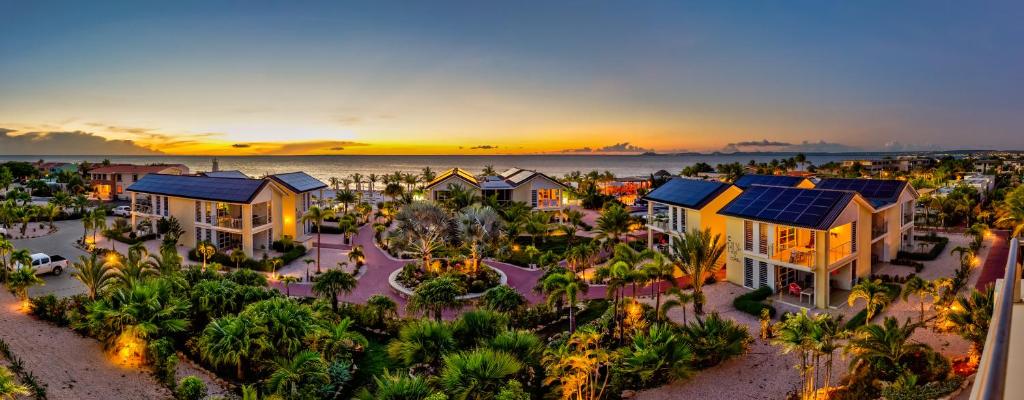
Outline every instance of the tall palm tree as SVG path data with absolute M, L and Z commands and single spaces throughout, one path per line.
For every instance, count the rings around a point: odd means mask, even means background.
M 346 294 L 351 293 L 358 284 L 358 282 L 353 275 L 340 270 L 330 270 L 319 277 L 314 283 L 312 290 L 317 296 L 328 298 L 331 302 L 332 308 L 336 313 L 338 310 L 338 295 L 343 293 Z
M 74 263 L 76 271 L 72 272 L 71 276 L 81 282 L 87 288 L 87 295 L 90 300 L 95 300 L 98 294 L 102 292 L 113 284 L 117 277 L 118 271 L 110 264 L 102 260 L 94 253 L 89 256 L 80 256 L 79 261 Z
M 623 330 L 619 308 L 620 300 L 624 297 L 623 288 L 635 279 L 634 270 L 624 261 L 615 261 L 609 265 L 599 268 L 594 275 L 598 279 L 604 280 L 607 288 L 606 295 L 613 304 L 613 319 L 614 325 L 608 327 L 613 330 L 618 326 L 620 333 L 620 339 Z
M 379 181 L 379 177 L 375 174 L 369 174 L 367 178 L 367 181 L 369 185 L 369 191 L 372 193 L 374 190 L 374 185 Z
M 920 312 L 919 322 L 924 324 L 925 310 L 925 304 L 929 296 L 933 302 L 938 299 L 939 295 L 938 289 L 934 282 L 925 280 L 915 275 L 908 279 L 905 283 L 901 296 L 903 300 L 908 301 L 910 296 L 915 296 L 919 298 Z
M 321 266 L 320 262 L 321 256 L 321 227 L 325 219 L 328 219 L 334 216 L 333 210 L 322 208 L 318 206 L 311 206 L 304 214 L 301 218 L 301 222 L 311 222 L 317 227 L 317 240 L 316 244 L 317 250 L 317 274 L 321 273 Z
M 444 366 L 439 377 L 440 384 L 447 393 L 458 399 L 486 400 L 493 399 L 503 385 L 512 377 L 524 368 L 524 364 L 508 353 L 481 348 L 451 355 L 444 357 Z
M 6 238 L 0 236 L 0 277 L 5 277 L 7 272 L 11 269 L 11 265 L 8 258 L 14 251 L 14 246 L 12 242 Z
M 37 209 L 38 214 L 37 215 L 42 218 L 46 218 L 50 229 L 55 231 L 54 219 L 60 215 L 60 209 L 54 204 L 50 203 L 42 206 Z
M 436 174 L 428 165 L 422 168 L 420 176 L 422 181 L 424 184 L 428 183 L 432 181 L 436 178 Z
M 536 246 L 536 237 L 540 236 L 544 241 L 550 231 L 551 224 L 550 226 L 551 215 L 542 211 L 533 211 L 526 215 L 524 227 L 525 231 L 530 235 L 531 241 L 531 245 Z
M 246 365 L 252 361 L 259 347 L 268 347 L 260 333 L 266 328 L 255 325 L 250 319 L 236 316 L 228 316 L 210 322 L 203 330 L 198 343 L 199 352 L 202 358 L 217 367 L 230 365 L 236 367 L 236 379 L 245 380 Z
M 1000 225 L 1012 227 L 1012 236 L 1016 237 L 1024 234 L 1024 184 L 1007 193 L 1002 203 L 999 207 L 1001 217 L 995 222 Z
M 356 193 L 349 189 L 345 189 L 336 192 L 335 198 L 337 202 L 343 205 L 344 212 L 347 216 L 349 208 L 349 205 L 355 203 L 358 199 Z
M 106 219 L 106 211 L 102 208 L 96 208 L 90 213 L 88 217 L 82 217 L 90 219 L 90 226 L 92 229 L 93 243 L 96 244 L 96 235 L 98 231 L 104 230 L 107 228 Z
M 421 268 L 428 271 L 432 266 L 432 255 L 447 242 L 451 218 L 447 212 L 432 202 L 416 202 L 403 207 L 395 217 L 395 228 L 391 234 L 396 240 L 396 247 L 415 254 L 421 259 Z
M 655 310 L 661 310 L 661 292 L 666 289 L 664 282 L 668 282 L 672 286 L 676 286 L 675 273 L 675 265 L 669 261 L 667 257 L 661 253 L 652 251 L 653 255 L 649 261 L 642 266 L 641 270 L 651 284 L 652 295 L 656 298 Z
M 648 249 L 641 251 L 636 251 L 626 243 L 618 243 L 613 250 L 613 256 L 611 260 L 611 264 L 623 264 L 630 273 L 629 281 L 632 285 L 632 297 L 638 297 L 637 284 L 645 280 L 645 274 L 639 273 L 644 262 L 654 258 L 656 253 L 652 250 Z
M 775 336 L 772 340 L 774 344 L 782 347 L 783 353 L 796 352 L 799 356 L 800 364 L 798 368 L 801 379 L 801 399 L 808 399 L 814 385 L 811 381 L 813 376 L 813 367 L 810 361 L 812 350 L 811 334 L 814 328 L 814 320 L 806 314 L 808 310 L 804 309 L 799 313 L 795 314 L 784 321 L 776 324 L 774 328 Z
M 341 182 L 339 178 L 333 176 L 329 178 L 329 183 L 332 189 L 336 191 L 337 191 Z
M 361 267 L 365 262 L 365 254 L 364 249 L 362 245 L 355 245 L 350 251 L 348 257 L 349 261 L 356 265 L 357 268 Z
M 864 280 L 853 287 L 848 298 L 848 303 L 851 307 L 859 300 L 864 300 L 866 304 L 866 314 L 865 325 L 869 325 L 871 320 L 879 308 L 892 301 L 888 290 L 878 278 L 874 280 Z
M 351 178 L 352 182 L 356 185 L 356 190 L 361 192 L 362 190 L 362 185 L 365 181 L 363 175 L 360 173 L 352 173 Z
M 396 201 L 404 192 L 403 186 L 399 183 L 392 182 L 386 185 L 383 191 L 383 195 L 389 197 L 392 202 Z
M 955 327 L 954 332 L 972 343 L 971 352 L 972 356 L 980 356 L 988 333 L 989 326 L 994 310 L 994 286 L 990 285 L 983 291 L 974 290 L 971 294 L 959 297 L 956 302 L 957 307 L 950 307 L 944 317 Z
M 598 234 L 597 238 L 610 240 L 613 243 L 618 243 L 622 235 L 630 232 L 633 220 L 626 209 L 617 203 L 613 203 L 605 207 L 596 221 L 596 230 Z
M 241 263 L 245 261 L 248 258 L 243 250 L 239 248 L 236 248 L 230 253 L 229 258 L 231 261 L 235 263 L 235 268 L 240 270 Z
M 483 167 L 482 174 L 484 176 L 493 176 L 497 175 L 497 173 L 493 165 L 488 164 Z
M 683 310 L 683 324 L 687 324 L 687 315 L 686 311 L 687 305 L 693 302 L 694 298 L 693 294 L 676 287 L 672 287 L 667 290 L 665 295 L 670 297 L 658 309 L 658 316 L 659 320 L 664 320 L 671 309 L 678 307 Z
M 881 371 L 893 371 L 896 376 L 900 375 L 904 369 L 909 357 L 913 354 L 928 350 L 929 346 L 911 339 L 914 331 L 922 326 L 920 323 L 913 323 L 909 319 L 901 326 L 895 317 L 886 317 L 882 325 L 869 325 L 859 328 L 858 333 L 847 343 L 847 349 L 852 355 L 852 365 L 860 364 L 864 368 L 877 368 Z
M 703 293 L 704 282 L 707 277 L 716 273 L 722 266 L 721 261 L 725 251 L 725 244 L 718 233 L 712 236 L 710 228 L 703 230 L 694 229 L 681 235 L 676 235 L 671 241 L 672 251 L 670 256 L 677 269 L 684 275 L 688 276 L 693 289 L 694 303 L 694 313 L 701 316 L 704 312 L 703 307 L 705 299 Z
M 587 285 L 574 273 L 567 271 L 568 272 L 549 274 L 541 283 L 542 291 L 547 294 L 547 301 L 548 305 L 564 304 L 568 305 L 568 309 L 570 328 L 570 333 L 576 332 L 576 317 L 575 310 L 579 295 L 587 290 Z
M 474 204 L 462 210 L 457 219 L 458 232 L 464 247 L 468 250 L 469 254 L 467 261 L 469 271 L 476 272 L 485 253 L 496 245 L 501 238 L 501 218 L 497 212 L 490 207 Z

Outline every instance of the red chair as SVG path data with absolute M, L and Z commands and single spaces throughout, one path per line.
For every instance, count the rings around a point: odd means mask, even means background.
M 802 290 L 802 288 L 796 283 L 790 283 L 788 287 L 788 291 L 790 295 L 799 296 Z

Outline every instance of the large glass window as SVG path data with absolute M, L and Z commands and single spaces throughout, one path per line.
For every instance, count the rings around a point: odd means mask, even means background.
M 796 229 L 792 227 L 778 227 L 776 232 L 777 238 L 777 251 L 779 252 L 787 250 L 796 246 Z

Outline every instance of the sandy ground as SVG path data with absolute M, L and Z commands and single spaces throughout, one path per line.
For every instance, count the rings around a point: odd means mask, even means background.
M 54 400 L 69 399 L 168 399 L 172 397 L 171 393 L 156 382 L 147 370 L 118 366 L 104 353 L 98 341 L 80 336 L 70 329 L 59 327 L 33 318 L 19 311 L 20 302 L 4 290 L 0 295 L 0 335 L 9 345 L 13 353 L 23 359 L 27 369 L 31 371 L 47 386 L 48 398 Z

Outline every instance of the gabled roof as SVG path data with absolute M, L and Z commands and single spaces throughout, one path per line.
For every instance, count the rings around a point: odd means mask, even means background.
M 881 208 L 896 203 L 903 191 L 908 185 L 907 181 L 898 180 L 864 179 L 854 178 L 823 178 L 816 185 L 817 188 L 839 190 L 850 190 L 855 191 L 863 197 L 875 208 Z
M 199 175 L 210 177 L 233 178 L 251 178 L 240 171 L 236 170 L 226 170 L 224 171 L 217 171 L 203 172 Z
M 445 171 L 437 175 L 436 178 L 426 185 L 423 188 L 428 189 L 444 181 L 453 176 L 461 179 L 474 186 L 479 186 L 480 184 L 479 180 L 471 173 L 463 169 L 457 167 Z
M 731 185 L 717 181 L 692 179 L 675 177 L 644 196 L 646 200 L 678 206 L 693 209 L 701 209 L 721 193 L 727 189 Z
M 236 203 L 250 203 L 269 181 L 265 179 L 231 178 L 224 178 L 188 175 L 172 175 L 149 173 L 128 187 L 128 191 L 202 200 Z
M 181 164 L 166 164 L 144 165 L 120 164 L 114 164 L 116 165 L 100 166 L 89 170 L 89 173 L 158 173 L 170 168 L 181 168 L 185 169 L 188 168 Z
M 777 186 L 784 187 L 796 187 L 806 178 L 794 176 L 749 174 L 748 175 L 744 175 L 737 179 L 733 184 L 744 190 L 753 185 Z
M 819 230 L 827 230 L 850 202 L 857 196 L 856 192 L 819 189 L 794 188 L 773 186 L 753 185 L 745 190 L 738 196 L 720 210 L 719 214 L 746 219 Z
M 294 193 L 302 193 L 314 190 L 326 188 L 326 184 L 311 176 L 303 172 L 292 172 L 290 173 L 286 173 L 269 175 L 268 177 Z

